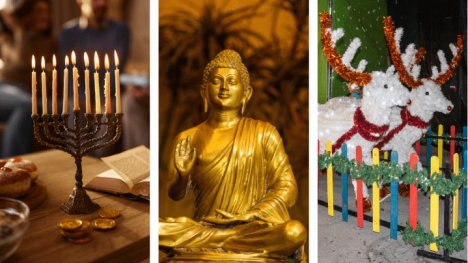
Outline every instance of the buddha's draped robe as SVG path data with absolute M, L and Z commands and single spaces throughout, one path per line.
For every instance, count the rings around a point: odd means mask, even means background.
M 222 248 L 227 251 L 242 252 L 291 253 L 291 249 L 296 250 L 305 242 L 305 233 L 296 233 L 305 228 L 295 220 L 291 221 L 287 208 L 292 206 L 297 198 L 297 185 L 294 177 L 280 136 L 275 127 L 268 123 L 247 118 L 242 118 L 239 122 L 234 138 L 224 150 L 216 157 L 214 161 L 196 174 L 190 176 L 190 187 L 194 192 L 196 206 L 194 220 L 183 218 L 160 220 L 159 227 L 159 244 L 161 248 Z M 212 225 L 201 220 L 205 217 L 223 217 L 215 212 L 215 208 L 236 215 L 255 210 L 260 212 L 259 218 L 250 223 L 229 225 Z M 296 235 L 291 237 L 291 232 Z

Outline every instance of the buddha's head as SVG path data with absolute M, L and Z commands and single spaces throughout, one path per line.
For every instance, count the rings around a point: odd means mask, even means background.
M 240 55 L 236 51 L 230 50 L 223 50 L 206 66 L 203 77 L 203 83 L 201 89 L 201 93 L 205 106 L 205 112 L 208 108 L 208 105 L 213 108 L 219 110 L 226 110 L 241 109 L 242 114 L 246 105 L 252 94 L 252 90 L 249 79 L 249 74 L 245 66 L 242 62 Z

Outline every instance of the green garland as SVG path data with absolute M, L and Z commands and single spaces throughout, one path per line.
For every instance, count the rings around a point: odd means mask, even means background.
M 442 139 L 444 144 L 449 145 L 451 140 L 450 140 L 447 138 L 451 138 L 451 135 L 446 133 L 442 133 L 444 134 L 440 137 L 446 137 L 447 139 Z M 431 138 L 431 144 L 438 146 L 438 139 Z M 461 139 L 465 139 L 461 133 L 457 133 L 455 136 L 455 138 Z M 422 143 L 426 143 L 427 139 L 425 135 L 420 138 L 420 142 Z M 463 146 L 463 141 L 455 141 L 455 146 Z M 439 136 L 438 133 L 433 133 L 432 131 L 427 133 L 427 134 L 431 136 Z
M 424 250 L 424 246 L 433 243 L 437 244 L 438 249 L 440 245 L 445 249 L 449 250 L 450 254 L 454 250 L 459 251 L 464 249 L 464 239 L 467 235 L 467 223 L 463 227 L 462 224 L 467 221 L 464 219 L 458 223 L 458 229 L 454 229 L 450 235 L 445 235 L 441 237 L 434 237 L 433 232 L 425 233 L 424 229 L 421 225 L 419 219 L 417 222 L 417 226 L 415 230 L 409 225 L 409 218 L 406 224 L 406 228 L 400 232 L 403 234 L 403 239 L 406 244 L 413 242 L 413 246 L 421 246 Z
M 349 160 L 343 157 L 343 155 L 337 154 L 331 157 L 329 152 L 328 155 L 318 155 L 318 165 L 320 169 L 324 169 L 331 164 L 334 170 L 340 173 L 346 173 L 349 171 L 352 178 L 355 179 L 361 179 L 367 185 L 372 185 L 375 181 L 379 186 L 381 182 L 385 184 L 391 183 L 393 179 L 398 182 L 402 180 L 404 184 L 409 185 L 414 183 L 415 186 L 420 187 L 426 192 L 432 187 L 431 194 L 435 193 L 440 196 L 449 194 L 456 195 L 455 191 L 458 190 L 461 185 L 467 186 L 467 173 L 460 168 L 458 176 L 453 176 L 450 181 L 446 179 L 439 173 L 434 173 L 429 177 L 426 169 L 415 173 L 410 167 L 409 162 L 403 164 L 403 170 L 399 164 L 392 162 L 387 165 L 386 166 L 384 161 L 380 161 L 379 165 L 369 166 L 363 163 L 360 170 L 355 159 Z

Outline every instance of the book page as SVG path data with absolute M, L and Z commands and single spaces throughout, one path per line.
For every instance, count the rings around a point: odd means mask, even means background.
M 150 153 L 149 149 L 142 145 L 124 152 L 112 156 L 100 158 L 119 175 L 121 176 L 123 181 L 128 185 L 130 189 L 136 184 L 142 180 L 150 176 L 150 166 L 149 162 L 150 158 Z

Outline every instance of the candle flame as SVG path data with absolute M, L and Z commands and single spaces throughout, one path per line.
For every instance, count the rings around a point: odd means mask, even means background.
M 35 58 L 33 54 L 32 59 L 32 68 L 34 71 L 35 67 Z
M 66 55 L 65 62 L 65 66 L 68 66 L 69 64 L 69 60 L 68 55 Z
M 94 61 L 95 65 L 95 69 L 96 71 L 99 70 L 100 66 L 99 58 L 97 52 L 95 51 Z
M 109 68 L 109 59 L 107 53 L 105 56 L 105 69 L 108 70 Z
M 88 67 L 89 65 L 89 60 L 88 56 L 86 52 L 84 52 L 84 55 L 85 67 Z
M 43 55 L 42 58 L 41 63 L 41 67 L 44 71 L 45 67 L 45 59 Z
M 119 61 L 118 56 L 116 50 L 114 50 L 115 60 L 116 69 L 119 65 Z
M 56 65 L 56 57 L 54 53 L 53 58 L 53 66 L 55 69 Z
M 74 66 L 76 63 L 76 56 L 74 51 L 72 51 L 71 59 Z

